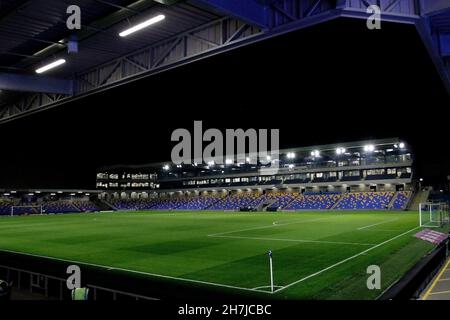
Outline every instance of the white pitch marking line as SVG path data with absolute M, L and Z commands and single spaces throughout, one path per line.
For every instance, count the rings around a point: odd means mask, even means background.
M 235 286 L 223 284 L 191 279 L 177 277 L 152 273 L 140 271 L 102 265 L 65 259 L 28 253 L 14 251 L 10 250 L 0 249 L 0 251 L 5 252 L 30 256 L 35 257 L 42 258 L 74 264 L 89 266 L 106 269 L 106 270 L 110 271 L 114 270 L 150 276 L 169 279 L 182 281 L 187 282 L 197 283 L 206 285 L 222 287 L 233 289 L 264 293 L 267 294 L 273 294 L 267 291 Z
M 357 229 L 357 230 L 361 230 L 373 227 L 379 225 L 380 225 L 391 222 L 396 221 L 399 219 L 397 218 L 393 218 L 395 219 L 391 219 L 387 220 L 377 223 L 365 226 L 358 228 Z
M 276 293 L 286 289 L 292 286 L 302 282 L 308 279 L 316 276 L 335 267 L 369 252 L 392 241 L 422 227 L 419 226 L 414 228 L 394 237 L 389 239 L 363 251 L 357 254 L 345 259 L 334 264 L 317 272 L 307 276 L 303 278 L 293 282 L 281 288 L 274 291 L 274 293 Z
M 271 288 L 271 286 L 261 286 L 259 287 L 253 288 L 253 290 L 257 290 L 267 288 Z M 274 288 L 280 288 L 283 286 L 280 286 L 274 285 Z
M 319 218 L 315 219 L 303 220 L 295 222 L 280 224 L 275 224 L 257 227 L 250 228 L 237 230 L 207 235 L 210 237 L 218 236 L 235 233 L 247 231 L 263 229 L 269 228 L 294 224 L 298 224 L 302 223 L 313 222 L 323 220 L 331 219 L 333 217 L 328 217 L 330 218 Z
M 342 242 L 327 241 L 315 240 L 296 239 L 276 238 L 270 238 L 256 237 L 238 236 L 216 235 L 210 235 L 210 237 L 222 238 L 241 239 L 257 240 L 270 241 L 282 241 L 291 242 L 312 243 L 330 244 L 345 245 L 352 245 L 369 246 L 373 246 L 377 244 L 372 243 L 364 243 Z
M 371 232 L 396 232 L 396 233 L 402 230 L 386 229 L 379 229 L 371 230 L 367 229 L 364 231 Z

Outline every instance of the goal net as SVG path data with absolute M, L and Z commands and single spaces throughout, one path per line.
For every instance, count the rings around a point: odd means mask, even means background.
M 444 224 L 449 223 L 449 208 L 447 203 L 434 203 L 429 202 L 425 203 L 420 203 L 419 207 L 419 211 L 420 227 L 442 227 Z
M 42 214 L 43 214 L 43 207 L 41 206 L 11 206 L 11 216 L 23 215 Z

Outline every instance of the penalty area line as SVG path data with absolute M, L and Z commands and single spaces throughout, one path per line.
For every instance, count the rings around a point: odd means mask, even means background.
M 282 291 L 288 288 L 304 281 L 321 274 L 340 265 L 345 263 L 369 252 L 384 245 L 401 237 L 411 232 L 420 228 L 422 228 L 420 226 L 409 230 L 405 232 L 387 240 L 376 245 L 361 252 L 350 257 L 340 261 L 336 263 L 317 272 L 307 276 L 303 278 L 293 282 L 281 288 L 274 291 L 274 293 L 277 293 Z
M 396 221 L 399 219 L 397 218 L 393 218 L 395 219 L 391 219 L 376 223 L 369 225 L 364 226 L 359 228 L 356 229 L 358 230 L 362 230 L 370 228 L 376 226 L 391 222 Z

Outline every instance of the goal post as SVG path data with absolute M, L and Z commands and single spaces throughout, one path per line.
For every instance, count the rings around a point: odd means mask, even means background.
M 13 216 L 31 214 L 38 214 L 42 215 L 44 213 L 43 206 L 35 205 L 33 206 L 11 206 L 11 210 L 10 215 Z
M 421 227 L 437 227 L 435 228 L 441 227 L 445 224 L 449 223 L 449 208 L 447 203 L 439 203 L 428 202 L 424 203 L 419 203 L 419 221 Z

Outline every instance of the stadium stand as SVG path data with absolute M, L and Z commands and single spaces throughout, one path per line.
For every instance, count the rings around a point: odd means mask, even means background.
M 156 202 L 151 208 L 153 210 L 171 210 L 176 209 L 182 205 L 186 200 L 185 199 L 187 198 L 180 197 L 177 197 L 173 198 L 166 198 Z
M 0 201 L 0 215 L 11 215 L 11 209 L 14 205 L 14 215 L 35 214 L 40 214 L 40 207 L 42 206 L 43 213 L 67 213 L 88 212 L 92 212 L 99 211 L 99 209 L 92 201 L 88 200 L 64 200 L 66 199 L 56 200 L 40 199 L 36 202 L 22 202 L 18 199 L 14 200 L 4 200 Z
M 88 200 L 76 200 L 71 203 L 81 212 L 92 212 L 99 211 L 99 208 L 92 202 Z
M 282 209 L 299 196 L 299 193 L 284 193 L 279 192 L 275 193 L 270 193 L 266 196 L 268 201 L 274 201 L 266 208 L 271 211 L 275 210 Z
M 397 192 L 395 199 L 392 205 L 392 209 L 402 210 L 406 209 L 407 206 L 411 198 L 412 194 L 412 192 L 408 191 L 400 191 L 402 192 Z
M 3 200 L 1 201 L 0 202 L 0 215 L 10 215 L 11 213 L 11 205 L 12 205 L 9 201 L 5 201 Z
M 126 210 L 130 211 L 137 210 L 148 210 L 150 209 L 157 204 L 161 200 L 157 199 L 149 198 L 151 199 L 114 199 L 110 201 L 111 205 L 117 210 Z
M 337 194 L 305 194 L 299 196 L 295 199 L 288 205 L 283 209 L 290 210 L 324 210 L 331 209 L 338 200 L 340 199 L 341 195 Z
M 258 193 L 236 193 L 229 196 L 211 206 L 210 210 L 237 210 L 241 208 L 256 208 L 264 199 L 262 193 Z
M 80 212 L 80 210 L 70 201 L 63 200 L 60 200 L 56 201 L 46 202 L 43 206 L 43 211 L 46 213 L 69 213 Z
M 194 197 L 189 197 L 183 200 L 182 202 L 177 209 L 182 210 L 204 210 L 223 200 L 224 196 L 218 195 L 200 195 L 202 196 Z
M 351 193 L 344 194 L 339 202 L 335 208 L 336 209 L 346 210 L 351 209 L 374 209 L 372 210 L 388 209 L 390 202 L 394 196 L 394 192 L 357 192 Z
M 381 210 L 389 209 L 400 210 L 405 210 L 409 205 L 413 196 L 412 191 L 386 192 L 353 192 L 349 193 L 327 192 L 306 192 L 302 194 L 297 192 L 271 191 L 266 193 L 258 192 L 238 192 L 227 195 L 223 193 L 212 193 L 197 195 L 183 195 L 161 198 L 117 199 L 110 199 L 111 210 L 126 211 L 169 210 L 249 210 L 273 211 L 286 210 L 290 211 L 313 210 L 362 210 L 366 209 Z M 41 205 L 44 213 L 64 213 L 93 212 L 100 211 L 99 206 L 90 200 L 48 200 L 32 203 L 23 203 L 19 201 L 5 200 L 0 200 L 0 215 L 11 215 L 11 206 L 15 206 L 14 214 L 18 215 L 25 214 L 39 214 Z

